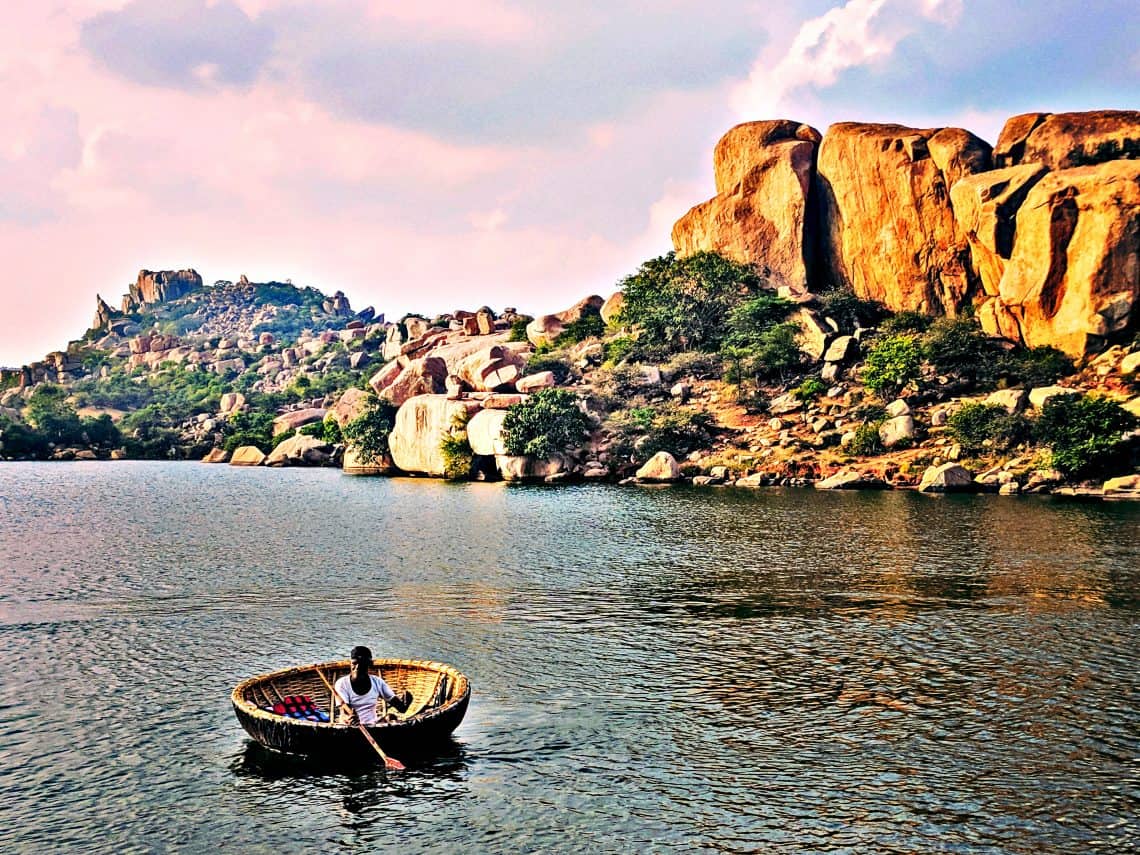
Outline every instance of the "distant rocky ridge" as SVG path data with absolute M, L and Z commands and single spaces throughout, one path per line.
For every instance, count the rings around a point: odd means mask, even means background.
M 681 257 L 709 249 L 754 266 L 767 286 L 792 301 L 799 364 L 791 378 L 774 380 L 762 388 L 762 415 L 720 373 L 699 367 L 706 354 L 687 353 L 651 364 L 623 360 L 613 346 L 639 335 L 622 317 L 623 293 L 587 297 L 561 311 L 530 317 L 513 309 L 460 309 L 431 318 L 411 314 L 392 324 L 371 307 L 354 313 L 347 297 L 281 282 L 220 281 L 206 287 L 194 270 L 141 271 L 117 310 L 98 297 L 93 327 L 83 339 L 15 371 L 0 372 L 0 417 L 15 417 L 43 384 L 57 384 L 79 401 L 101 382 L 116 392 L 159 379 L 211 387 L 209 402 L 175 427 L 167 456 L 246 465 L 343 465 L 346 472 L 445 476 L 449 465 L 440 441 L 461 426 L 472 457 L 471 477 L 508 480 L 609 479 L 650 483 L 734 484 L 740 487 L 818 482 L 820 489 L 911 487 L 932 491 L 975 489 L 1009 494 L 1070 489 L 1026 442 L 1007 452 L 962 449 L 946 425 L 964 406 L 981 405 L 1037 419 L 1050 399 L 1095 391 L 1140 417 L 1140 337 L 1136 337 L 1140 241 L 1139 113 L 1103 112 L 1086 114 L 1029 114 L 1011 119 L 994 149 L 967 131 L 844 123 L 822 134 L 796 121 L 751 122 L 729 130 L 714 151 L 717 196 L 693 208 L 673 228 L 674 245 Z M 1020 344 L 1056 346 L 1076 358 L 1078 372 L 995 391 L 972 388 L 927 366 L 891 400 L 877 401 L 863 380 L 866 361 L 883 333 L 831 310 L 832 288 L 873 300 L 896 312 L 954 316 L 976 313 L 996 354 Z M 539 458 L 509 454 L 503 427 L 510 409 L 555 385 L 570 393 L 591 427 L 582 445 Z M 708 415 L 709 432 L 701 446 L 634 457 L 647 435 L 628 437 L 610 417 L 624 410 Z M 334 437 L 373 404 L 373 395 L 396 410 L 385 453 L 368 461 Z M 258 446 L 233 447 L 234 426 L 258 409 L 273 422 Z M 1140 495 L 1140 475 L 1127 471 L 1101 491 Z M 124 451 L 55 448 L 52 459 L 91 459 Z M 851 450 L 860 430 L 879 448 L 869 455 Z
M 976 311 L 985 331 L 1031 346 L 1052 345 L 1077 358 L 1104 349 L 1115 335 L 1135 326 L 1140 282 L 1140 111 L 1100 111 L 1062 114 L 1034 113 L 1009 118 L 994 148 L 962 128 L 917 129 L 896 125 L 840 123 L 824 134 L 795 121 L 750 122 L 729 130 L 713 152 L 717 195 L 682 217 L 673 228 L 673 244 L 681 256 L 708 249 L 757 266 L 775 288 L 799 297 L 839 286 L 892 309 L 939 315 Z

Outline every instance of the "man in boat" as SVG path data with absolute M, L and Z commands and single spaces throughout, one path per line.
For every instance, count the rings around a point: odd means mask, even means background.
M 350 674 L 335 681 L 335 689 L 342 702 L 347 702 L 347 708 L 341 707 L 341 723 L 370 725 L 377 723 L 377 704 L 382 699 L 400 712 L 405 712 L 413 700 L 409 691 L 397 694 L 381 677 L 368 673 L 373 666 L 372 653 L 368 647 L 356 646 L 350 653 Z

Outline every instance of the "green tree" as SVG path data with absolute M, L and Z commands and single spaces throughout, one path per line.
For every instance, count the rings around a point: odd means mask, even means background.
M 361 414 L 343 427 L 343 438 L 354 450 L 364 465 L 375 464 L 389 452 L 388 438 L 394 425 L 395 418 L 398 408 L 389 402 L 371 394 L 367 399 Z
M 870 349 L 865 360 L 862 379 L 869 389 L 880 395 L 894 395 L 911 381 L 918 378 L 921 369 L 923 352 L 917 338 L 912 335 L 892 335 L 877 340 Z
M 726 335 L 725 319 L 730 310 L 759 289 L 762 281 L 752 267 L 734 262 L 716 253 L 700 252 L 682 259 L 671 252 L 642 264 L 638 271 L 620 282 L 625 298 L 619 322 L 638 328 L 638 345 L 661 356 L 685 350 L 717 351 Z
M 1038 440 L 1052 449 L 1052 466 L 1067 475 L 1075 477 L 1092 477 L 1122 469 L 1130 463 L 1130 453 L 1135 441 L 1125 440 L 1124 434 L 1137 428 L 1138 418 L 1113 401 L 1099 396 L 1073 395 L 1059 395 L 1048 399 L 1036 424 L 1036 435 Z
M 42 384 L 36 387 L 28 401 L 26 409 L 26 418 L 47 441 L 59 445 L 77 444 L 83 442 L 81 421 L 75 410 L 68 401 L 68 393 L 61 387 L 49 384 Z
M 588 431 L 588 420 L 578 405 L 576 396 L 568 390 L 553 388 L 538 390 L 526 400 L 509 408 L 503 422 L 502 435 L 509 454 L 548 457 L 553 453 L 566 451 L 580 444 Z

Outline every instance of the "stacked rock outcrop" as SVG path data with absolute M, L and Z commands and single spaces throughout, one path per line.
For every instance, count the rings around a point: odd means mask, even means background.
M 896 125 L 845 123 L 833 125 L 821 139 L 811 128 L 793 121 L 753 122 L 732 128 L 717 145 L 714 157 L 717 196 L 686 213 L 673 228 L 674 247 L 681 256 L 708 249 L 756 266 L 774 288 L 786 285 L 793 296 L 800 286 L 816 293 L 837 285 L 894 310 L 955 315 L 973 306 L 987 331 L 1030 346 L 1052 345 L 1075 357 L 1100 350 L 1113 335 L 1136 325 L 1140 280 L 1140 111 L 1100 111 L 1062 114 L 1030 113 L 1009 119 L 994 149 L 963 128 L 917 129 Z

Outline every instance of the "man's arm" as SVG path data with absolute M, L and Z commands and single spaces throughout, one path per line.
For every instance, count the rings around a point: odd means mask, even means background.
M 406 711 L 412 702 L 412 694 L 408 691 L 397 694 L 381 677 L 377 676 L 378 689 L 380 694 L 383 699 L 397 709 L 401 713 Z

